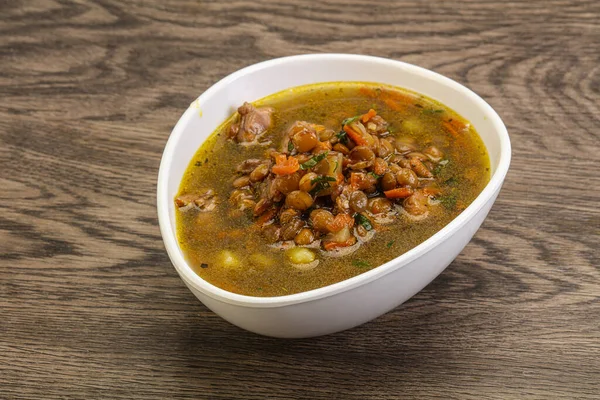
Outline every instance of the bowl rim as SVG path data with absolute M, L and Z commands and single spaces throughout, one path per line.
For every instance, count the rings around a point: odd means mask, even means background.
M 190 286 L 215 300 L 234 305 L 258 308 L 273 308 L 312 301 L 335 295 L 369 283 L 401 268 L 435 248 L 438 244 L 454 234 L 480 211 L 484 206 L 500 189 L 507 174 L 511 159 L 511 145 L 507 129 L 496 111 L 478 95 L 460 83 L 433 71 L 401 61 L 367 55 L 324 53 L 322 54 L 306 54 L 277 58 L 257 63 L 238 70 L 223 78 L 206 90 L 194 101 L 203 104 L 203 99 L 208 98 L 238 78 L 262 69 L 285 66 L 295 62 L 339 60 L 377 63 L 395 67 L 433 80 L 456 90 L 476 104 L 491 122 L 500 140 L 500 155 L 497 167 L 484 189 L 465 210 L 440 230 L 420 244 L 386 263 L 351 278 L 326 286 L 308 291 L 277 297 L 259 297 L 236 294 L 220 288 L 206 281 L 194 272 L 183 256 L 170 226 L 169 203 L 167 185 L 170 173 L 171 161 L 175 154 L 174 150 L 183 133 L 185 127 L 196 112 L 190 107 L 184 112 L 173 129 L 165 146 L 160 164 L 157 185 L 157 209 L 160 232 L 171 262 L 186 285 Z

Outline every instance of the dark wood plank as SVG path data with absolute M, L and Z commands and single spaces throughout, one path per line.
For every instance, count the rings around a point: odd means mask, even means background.
M 327 399 L 458 398 L 592 399 L 600 397 L 600 190 L 599 158 L 600 106 L 600 4 L 595 1 L 449 1 L 445 2 L 387 1 L 206 2 L 178 1 L 4 1 L 0 7 L 0 398 L 102 398 Z M 513 164 L 501 195 L 481 230 L 457 260 L 432 284 L 401 307 L 371 323 L 340 334 L 308 340 L 285 341 L 256 336 L 229 325 L 202 306 L 182 284 L 164 252 L 156 221 L 155 184 L 160 156 L 170 130 L 191 100 L 221 77 L 245 65 L 275 57 L 308 52 L 353 52 L 400 59 L 443 73 L 480 93 L 504 118 L 513 142 Z

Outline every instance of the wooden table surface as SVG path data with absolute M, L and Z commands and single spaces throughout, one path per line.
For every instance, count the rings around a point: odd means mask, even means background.
M 391 399 L 395 398 L 482 399 L 600 399 L 600 141 L 600 3 L 596 1 L 497 1 L 369 2 L 355 0 L 275 2 L 128 1 L 2 0 L 0 10 L 0 399 L 141 399 L 190 398 L 225 399 Z M 199 303 L 178 277 L 165 252 L 158 229 L 155 204 L 156 176 L 163 147 L 174 124 L 190 102 L 218 79 L 246 65 L 276 57 L 309 52 L 348 52 L 383 56 L 423 66 L 461 82 L 483 96 L 503 117 L 512 138 L 513 160 L 505 185 L 490 215 L 469 245 L 440 277 L 404 305 L 370 323 L 339 334 L 307 340 L 277 340 L 248 333 L 222 320 Z

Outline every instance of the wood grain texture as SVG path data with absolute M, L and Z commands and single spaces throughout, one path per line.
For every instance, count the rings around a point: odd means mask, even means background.
M 600 3 L 596 1 L 353 1 L 136 1 L 2 0 L 0 12 L 0 399 L 108 398 L 113 399 L 187 398 L 234 399 L 424 399 L 600 399 L 600 141 Z M 505 120 L 513 142 L 513 163 L 502 192 L 484 225 L 454 263 L 433 283 L 401 307 L 368 324 L 339 334 L 308 340 L 285 341 L 256 336 L 226 323 L 199 303 L 178 278 L 164 251 L 156 221 L 155 184 L 162 149 L 176 120 L 194 98 L 218 79 L 244 66 L 270 58 L 308 52 L 350 52 L 390 57 L 430 68 L 463 83 L 484 97 Z

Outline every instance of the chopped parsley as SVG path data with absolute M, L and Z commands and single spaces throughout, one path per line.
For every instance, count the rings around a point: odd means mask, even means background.
M 372 176 L 376 179 L 378 179 L 382 177 L 382 175 L 379 175 L 372 171 L 371 171 L 367 173 L 367 175 L 371 175 Z
M 451 210 L 455 209 L 457 201 L 457 194 L 455 193 L 451 193 L 451 194 L 439 198 L 439 200 L 442 204 L 445 207 Z
M 443 182 L 446 185 L 453 186 L 457 184 L 458 183 L 458 179 L 454 177 L 452 177 Z
M 356 116 L 344 119 L 342 122 L 342 126 L 344 126 L 352 123 L 357 120 L 362 116 L 360 115 L 358 115 Z
M 321 175 L 311 180 L 311 184 L 315 185 L 315 187 L 309 192 L 313 195 L 315 195 L 322 191 L 331 187 L 330 182 L 334 182 L 337 180 L 334 178 L 329 176 Z
M 370 221 L 367 217 L 362 214 L 358 213 L 357 212 L 354 216 L 355 222 L 360 225 L 364 227 L 367 231 L 369 231 L 373 229 L 373 227 Z
M 314 167 L 329 154 L 327 150 L 326 152 L 316 155 L 304 163 L 300 165 L 301 170 L 306 170 Z
M 347 134 L 345 131 L 341 131 L 335 135 L 338 137 L 339 142 L 345 145 L 348 144 L 348 139 Z
M 445 159 L 443 160 L 441 160 L 435 168 L 434 167 L 433 174 L 436 175 L 436 176 L 440 174 L 443 169 L 449 162 L 449 160 Z
M 352 263 L 353 266 L 360 267 L 370 267 L 370 264 L 368 262 L 360 260 L 353 260 Z
M 391 248 L 395 242 L 394 240 L 390 241 L 386 244 L 386 246 L 387 248 Z
M 287 150 L 288 148 L 288 152 L 292 152 L 294 149 L 294 145 L 292 141 L 290 140 L 288 143 Z

